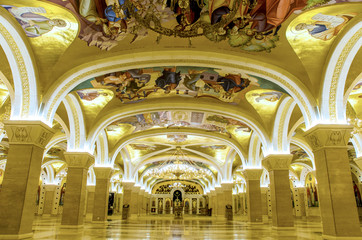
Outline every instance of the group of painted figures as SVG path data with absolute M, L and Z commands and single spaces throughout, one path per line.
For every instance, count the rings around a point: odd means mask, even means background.
M 162 90 L 165 95 L 172 91 L 178 94 L 188 95 L 198 97 L 202 94 L 208 94 L 217 96 L 221 95 L 222 98 L 227 98 L 249 86 L 250 80 L 240 75 L 242 74 L 228 74 L 221 76 L 215 72 L 210 72 L 206 70 L 195 70 L 189 69 L 188 74 L 183 74 L 184 78 L 182 80 L 181 72 L 175 67 L 165 67 L 159 75 L 154 84 L 150 84 L 151 76 L 148 72 L 153 71 L 152 69 L 136 69 L 113 73 L 98 77 L 92 83 L 94 87 L 111 87 L 115 89 L 116 95 L 122 102 L 127 101 L 136 101 L 145 98 L 151 94 L 156 92 Z M 86 94 L 80 92 L 80 97 L 90 99 Z M 183 82 L 182 86 L 180 86 L 181 79 Z M 92 94 L 91 92 L 87 94 Z
M 48 0 L 71 10 L 77 16 L 80 23 L 80 30 L 79 37 L 91 46 L 96 46 L 102 49 L 109 50 L 115 46 L 128 35 L 133 35 L 131 43 L 148 35 L 149 31 L 158 33 L 157 42 L 159 42 L 162 36 L 172 36 L 190 39 L 194 37 L 203 36 L 214 42 L 228 40 L 229 45 L 249 51 L 269 51 L 276 46 L 275 42 L 279 41 L 278 32 L 282 24 L 294 11 L 316 6 L 330 2 L 325 0 L 289 0 L 285 1 L 277 0 L 78 0 Z M 46 9 L 39 7 L 18 7 L 7 5 L 3 5 L 19 22 L 29 37 L 38 37 L 49 32 L 55 27 L 62 28 L 67 25 L 67 21 L 57 18 L 51 19 L 41 15 L 46 13 Z M 328 40 L 335 36 L 341 29 L 355 14 L 346 14 L 335 16 L 324 15 L 320 13 L 312 18 L 313 24 L 302 23 L 295 27 L 296 31 L 307 31 L 312 37 L 323 40 Z

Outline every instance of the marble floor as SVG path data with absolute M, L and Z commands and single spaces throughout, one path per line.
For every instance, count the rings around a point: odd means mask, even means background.
M 156 216 L 143 216 L 127 220 L 122 220 L 120 216 L 113 216 L 108 219 L 107 223 L 92 223 L 89 216 L 86 218 L 84 227 L 80 229 L 72 229 L 62 228 L 60 224 L 61 217 L 36 217 L 33 225 L 34 235 L 33 239 L 63 239 L 80 240 L 107 239 L 111 240 L 120 239 L 220 239 L 281 239 L 285 240 L 298 239 L 311 239 L 315 240 L 322 239 L 322 235 L 321 222 L 314 220 L 295 220 L 295 229 L 291 230 L 272 230 L 270 222 L 262 224 L 248 224 L 243 218 L 237 217 L 232 221 L 210 217 L 185 216 L 183 220 L 174 220 L 172 216 Z

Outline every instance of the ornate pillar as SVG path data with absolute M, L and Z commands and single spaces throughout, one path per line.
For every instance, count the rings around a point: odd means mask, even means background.
M 94 156 L 88 153 L 84 152 L 66 152 L 64 154 L 66 161 L 68 165 L 67 180 L 67 184 L 66 193 L 64 197 L 64 203 L 62 219 L 61 224 L 64 226 L 75 228 L 83 226 L 84 212 L 86 193 L 87 175 L 89 167 L 94 163 Z
M 52 214 L 52 210 L 54 207 L 56 198 L 55 200 L 55 194 L 57 186 L 58 185 L 50 184 L 46 184 L 45 186 L 44 184 L 45 191 L 44 208 L 43 214 L 47 215 L 51 215 Z
M 137 207 L 136 206 L 135 203 L 132 198 L 132 191 L 134 184 L 133 182 L 124 182 L 122 183 L 123 187 L 123 205 L 127 205 L 129 206 L 128 212 L 128 216 L 130 216 L 132 210 Z M 122 207 L 122 214 L 123 212 L 123 206 Z
M 244 169 L 243 172 L 244 177 L 245 175 L 246 185 L 247 205 L 248 221 L 253 223 L 258 222 L 262 222 L 262 206 L 261 195 L 260 180 L 263 169 Z
M 9 140 L 9 149 L 7 158 L 6 169 L 3 180 L 0 195 L 0 238 L 24 238 L 32 236 L 32 227 L 36 198 L 38 187 L 44 148 L 54 134 L 53 130 L 45 124 L 39 121 L 20 121 L 11 120 L 4 121 L 6 130 Z
M 93 213 L 94 200 L 95 190 L 95 185 L 89 185 L 85 188 L 87 188 L 87 206 L 86 204 L 87 208 L 86 213 Z
M 353 128 L 349 125 L 317 125 L 306 132 L 305 137 L 313 150 L 316 167 L 316 176 L 318 183 L 321 216 L 323 228 L 323 233 L 324 237 L 340 237 L 344 239 L 351 237 L 361 238 L 360 224 L 351 181 L 351 175 L 347 150 L 347 145 Z
M 92 221 L 101 222 L 106 222 L 107 220 L 108 209 L 109 193 L 110 178 L 113 171 L 113 168 L 109 167 L 93 167 L 96 177 L 96 183 L 94 197 L 94 203 L 96 203 L 93 207 L 93 214 Z
M 293 213 L 291 199 L 291 193 L 289 177 L 289 166 L 291 162 L 293 155 L 289 154 L 272 154 L 274 155 L 269 155 L 263 159 L 262 163 L 264 167 L 268 170 L 269 174 L 270 183 L 272 212 L 272 217 L 273 227 L 277 228 L 282 227 L 293 227 L 294 225 Z
M 231 205 L 232 207 L 232 190 L 233 184 L 231 183 L 229 184 L 223 184 L 220 186 L 222 187 L 217 189 L 217 215 L 218 217 L 223 216 L 225 216 L 226 210 L 226 205 Z

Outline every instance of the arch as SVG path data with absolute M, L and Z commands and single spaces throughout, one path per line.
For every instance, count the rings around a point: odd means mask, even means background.
M 296 106 L 296 102 L 291 98 L 289 97 L 285 97 L 281 102 L 278 107 L 274 122 L 272 140 L 273 138 L 272 144 L 272 148 L 274 153 L 278 154 L 289 153 L 290 151 L 288 141 L 288 129 L 291 116 L 295 106 Z
M 346 123 L 346 107 L 344 103 L 344 94 L 345 84 L 349 69 L 355 56 L 362 45 L 362 20 L 348 30 L 344 35 L 339 38 L 340 40 L 333 45 L 332 49 L 334 49 L 329 55 L 327 59 L 324 73 L 322 90 L 321 93 L 321 120 L 324 123 Z
M 303 149 L 308 155 L 311 161 L 313 166 L 313 170 L 315 170 L 315 162 L 314 155 L 312 149 L 307 142 L 301 139 L 297 138 L 292 138 L 291 143 L 294 144 L 299 147 Z
M 41 120 L 38 115 L 38 96 L 37 81 L 38 73 L 32 49 L 23 30 L 8 12 L 4 8 L 0 8 L 0 45 L 3 49 L 7 57 L 11 69 L 14 86 L 14 97 L 11 102 L 11 120 L 35 120 L 33 119 Z
M 176 66 L 204 66 L 236 70 L 242 71 L 246 73 L 260 76 L 279 85 L 287 91 L 295 100 L 301 109 L 308 125 L 318 118 L 317 114 L 314 110 L 316 103 L 310 91 L 294 76 L 285 70 L 250 58 L 229 55 L 202 51 L 178 50 L 164 50 L 166 51 L 148 52 L 126 54 L 91 62 L 85 63 L 70 70 L 61 76 L 50 88 L 43 99 L 43 107 L 42 115 L 47 121 L 51 121 L 56 110 L 62 100 L 68 92 L 82 82 L 94 77 L 111 72 L 121 71 L 134 68 L 138 68 L 175 65 Z
M 208 137 L 219 140 L 225 142 L 230 146 L 234 148 L 241 157 L 242 159 L 243 154 L 242 149 L 240 145 L 237 141 L 222 134 L 210 132 L 203 130 L 192 128 L 158 128 L 156 129 L 152 129 L 139 132 L 133 134 L 125 137 L 121 139 L 113 149 L 110 155 L 111 159 L 111 163 L 113 164 L 118 153 L 122 148 L 131 142 L 138 139 L 154 136 L 169 134 L 179 134 L 179 133 L 199 136 Z
M 245 123 L 253 130 L 258 133 L 259 137 L 265 146 L 269 146 L 269 139 L 264 127 L 260 124 L 258 120 L 250 116 L 249 113 L 239 108 L 229 104 L 225 105 L 216 105 L 209 101 L 205 101 L 202 99 L 197 100 L 186 98 L 181 99 L 179 98 L 172 98 L 172 103 L 166 99 L 162 100 L 165 102 L 160 103 L 159 99 L 150 99 L 144 102 L 138 103 L 136 105 L 128 104 L 121 108 L 103 115 L 94 125 L 94 127 L 90 130 L 87 142 L 87 145 L 90 146 L 94 143 L 97 136 L 101 130 L 111 123 L 118 119 L 136 115 L 141 113 L 161 111 L 172 110 L 177 110 L 200 111 L 213 114 L 221 114 L 226 117 L 230 117 Z M 225 107 L 227 106 L 228 112 L 225 112 Z
M 68 94 L 63 101 L 65 107 L 68 115 L 69 122 L 69 126 L 70 134 L 68 144 L 68 151 L 79 151 L 84 150 L 89 151 L 90 148 L 84 149 L 86 140 L 84 121 L 82 110 L 77 98 L 72 94 Z

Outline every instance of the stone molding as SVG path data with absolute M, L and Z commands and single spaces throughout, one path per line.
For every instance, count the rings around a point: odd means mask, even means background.
M 93 167 L 93 171 L 94 170 L 96 176 L 96 180 L 99 179 L 108 179 L 108 180 L 110 179 L 113 172 L 113 168 L 111 167 Z
M 94 165 L 94 156 L 89 153 L 85 152 L 65 152 L 64 155 L 68 168 L 80 168 L 89 169 L 89 168 L 93 163 Z
M 306 140 L 311 147 L 313 151 L 318 150 L 322 148 L 337 148 L 346 147 L 351 136 L 351 133 L 354 127 L 350 125 L 346 125 L 332 124 L 328 125 L 318 124 L 305 132 L 304 136 Z
M 282 170 L 289 170 L 289 167 L 291 163 L 293 156 L 292 154 L 274 154 L 266 156 L 262 161 L 262 164 L 267 171 Z
M 245 169 L 243 170 L 242 171 L 242 172 L 244 176 L 246 179 L 247 180 L 259 180 L 259 182 L 263 171 L 263 169 Z
M 4 126 L 8 136 L 10 144 L 24 144 L 35 145 L 39 147 L 44 149 L 45 147 L 51 139 L 54 134 L 54 130 L 44 123 L 40 121 L 35 121 L 13 120 L 4 120 Z

